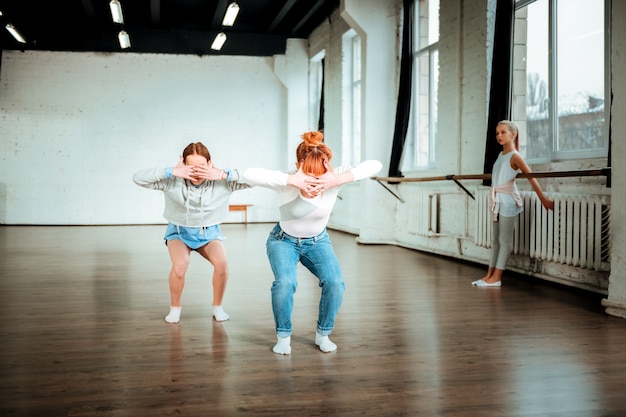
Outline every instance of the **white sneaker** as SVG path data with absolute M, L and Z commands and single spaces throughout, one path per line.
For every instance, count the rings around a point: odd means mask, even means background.
M 481 279 L 473 282 L 472 283 L 473 286 L 482 287 L 501 287 L 501 281 L 499 281 L 492 283 L 488 283 L 485 281 Z

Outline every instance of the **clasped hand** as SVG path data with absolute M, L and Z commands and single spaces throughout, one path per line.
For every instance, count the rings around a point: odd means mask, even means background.
M 300 167 L 297 172 L 291 176 L 291 185 L 301 190 L 303 194 L 309 197 L 314 197 L 322 193 L 324 190 L 332 188 L 340 184 L 339 179 L 330 165 L 325 161 L 326 172 L 319 176 L 315 176 L 303 173 Z
M 222 176 L 222 170 L 214 167 L 212 162 L 206 165 L 186 165 L 183 160 L 182 155 L 178 163 L 173 169 L 172 173 L 174 176 L 194 181 L 207 180 L 219 180 Z

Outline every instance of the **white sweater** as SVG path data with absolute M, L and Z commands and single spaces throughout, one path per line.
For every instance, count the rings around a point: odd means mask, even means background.
M 280 226 L 286 233 L 294 237 L 307 238 L 316 236 L 324 230 L 327 224 L 341 186 L 326 190 L 321 194 L 312 198 L 303 197 L 299 189 L 287 185 L 288 173 L 260 168 L 249 168 L 243 172 L 243 178 L 247 183 L 275 190 L 279 195 Z M 354 177 L 354 181 L 373 176 L 382 169 L 382 164 L 375 160 L 367 160 L 353 168 L 340 167 L 333 170 L 338 174 L 350 170 Z

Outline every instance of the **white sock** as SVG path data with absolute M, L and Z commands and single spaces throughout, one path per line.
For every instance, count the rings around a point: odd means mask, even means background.
M 169 314 L 165 317 L 165 321 L 168 323 L 173 324 L 177 323 L 180 321 L 181 309 L 183 307 L 176 307 L 170 306 L 170 310 Z
M 334 351 L 337 349 L 337 345 L 331 341 L 330 340 L 328 336 L 324 336 L 316 332 L 315 340 L 315 344 L 319 347 L 321 351 L 326 353 Z
M 273 348 L 273 352 L 279 354 L 287 355 L 291 353 L 290 338 L 291 340 L 290 336 L 283 338 L 282 338 L 278 336 L 277 338 L 277 342 Z
M 229 315 L 224 311 L 221 305 L 219 306 L 213 306 L 212 309 L 212 314 L 215 318 L 215 320 L 219 322 L 228 320 L 229 319 Z

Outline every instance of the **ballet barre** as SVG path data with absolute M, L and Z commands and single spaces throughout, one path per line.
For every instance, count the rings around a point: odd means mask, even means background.
M 449 180 L 453 181 L 466 193 L 473 199 L 476 199 L 471 192 L 458 181 L 465 180 L 491 180 L 491 174 L 461 174 L 459 175 L 450 175 L 415 178 L 395 177 L 371 177 L 371 179 L 376 181 L 403 203 L 405 201 L 392 190 L 383 183 L 384 182 L 392 184 L 416 182 L 425 182 Z M 542 171 L 527 173 L 521 173 L 517 174 L 516 178 L 546 178 L 569 177 L 600 176 L 604 176 L 610 179 L 611 173 L 611 167 L 594 169 L 558 171 Z

